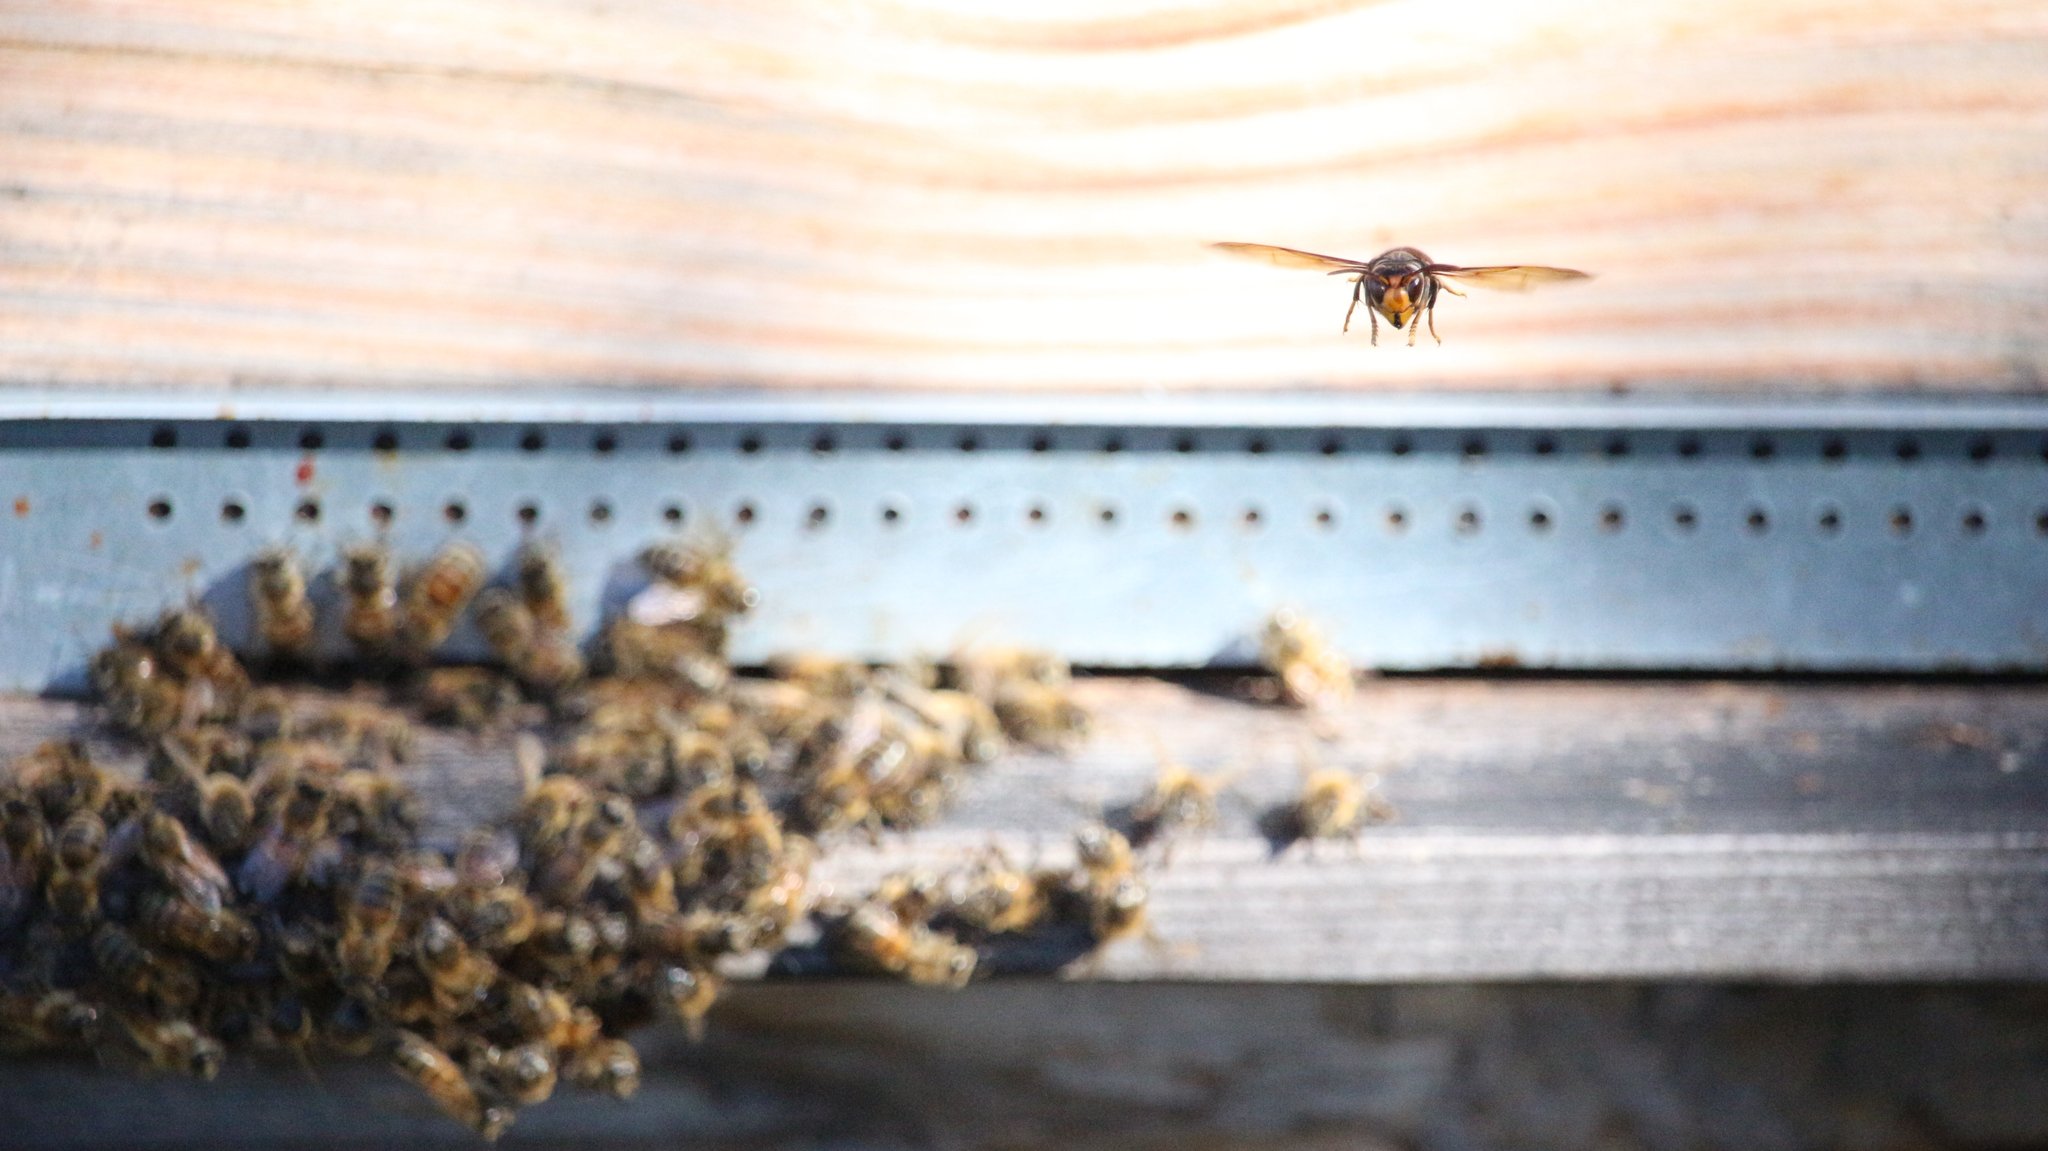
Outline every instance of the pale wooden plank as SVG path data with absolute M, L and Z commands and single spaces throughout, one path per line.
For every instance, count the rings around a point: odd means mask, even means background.
M 349 9 L 67 2 L 0 8 L 0 385 L 694 386 L 1663 387 L 2033 387 L 2041 377 L 2043 304 L 2030 271 L 2048 254 L 2038 142 L 2048 122 L 2048 24 L 2021 0 L 1946 5 L 1783 3 L 1502 6 L 1497 11 L 1201 0 L 993 12 L 966 4 L 758 5 L 391 3 Z M 1369 348 L 1339 335 L 1340 284 L 1213 258 L 1203 243 L 1247 239 L 1360 255 L 1408 242 L 1452 262 L 1548 261 L 1600 272 L 1594 284 L 1536 295 L 1448 301 L 1442 349 Z

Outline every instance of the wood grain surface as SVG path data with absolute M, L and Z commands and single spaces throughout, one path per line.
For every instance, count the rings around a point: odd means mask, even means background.
M 961 865 L 995 842 L 1019 860 L 1061 861 L 1073 826 L 1135 800 L 1157 773 L 1156 740 L 1197 771 L 1239 773 L 1224 797 L 1220 827 L 1164 846 L 1148 863 L 1157 938 L 1132 940 L 1086 959 L 1061 938 L 992 955 L 987 971 L 1106 979 L 1361 982 L 1531 979 L 2046 979 L 2048 968 L 2048 686 L 1386 680 L 1372 684 L 1318 735 L 1299 714 L 1234 699 L 1231 683 L 1101 679 L 1081 685 L 1101 730 L 1073 757 L 1011 756 L 977 776 L 941 825 L 912 835 L 834 843 L 817 876 L 821 890 L 858 891 L 896 867 Z M 429 838 L 448 844 L 468 825 L 507 813 L 518 797 L 512 755 L 505 743 L 433 734 L 409 771 L 430 805 Z M 1376 773 L 1399 818 L 1352 841 L 1281 845 L 1262 832 L 1268 813 L 1296 796 L 1304 762 Z M 75 704 L 14 698 L 0 703 L 0 759 L 81 725 Z M 790 975 L 824 975 L 828 967 L 798 951 L 773 970 Z
M 346 5 L 13 0 L 0 11 L 0 386 L 352 387 L 1485 388 L 2039 388 L 2048 355 L 2048 15 L 2029 0 L 1459 4 L 1325 0 L 1158 0 L 987 7 L 950 0 L 616 2 L 451 0 Z M 1358 257 L 1410 243 L 1449 263 L 1557 263 L 1599 273 L 1592 284 L 1445 302 L 1442 348 L 1339 334 L 1345 284 L 1215 256 L 1210 240 L 1264 241 Z

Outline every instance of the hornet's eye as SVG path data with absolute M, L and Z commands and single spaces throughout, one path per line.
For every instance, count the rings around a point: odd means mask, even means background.
M 1422 290 L 1423 282 L 1423 278 L 1419 275 L 1409 277 L 1406 286 L 1407 290 L 1412 297 L 1419 297 Z

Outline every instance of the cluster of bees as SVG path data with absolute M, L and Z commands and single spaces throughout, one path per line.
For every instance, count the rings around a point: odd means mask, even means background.
M 939 986 L 964 985 L 988 943 L 1063 924 L 1096 944 L 1144 930 L 1147 895 L 1130 837 L 1099 823 L 1082 828 L 1071 867 L 1023 869 L 993 851 L 952 874 L 900 874 L 859 896 L 822 896 L 809 881 L 813 863 L 844 837 L 918 826 L 939 815 L 966 774 L 1015 743 L 1064 749 L 1088 730 L 1059 661 L 1024 651 L 982 651 L 941 667 L 885 667 L 807 656 L 779 662 L 767 677 L 734 675 L 726 633 L 757 597 L 718 546 L 657 545 L 641 557 L 648 581 L 585 651 L 574 640 L 562 567 L 544 546 L 524 549 L 499 587 L 474 547 L 455 543 L 406 573 L 380 544 L 347 549 L 333 577 L 353 692 L 282 690 L 277 679 L 338 673 L 322 658 L 320 617 L 299 561 L 282 549 L 258 554 L 248 568 L 253 645 L 238 657 L 198 608 L 174 608 L 147 626 L 119 629 L 89 667 L 103 719 L 148 749 L 140 776 L 97 765 L 78 742 L 45 744 L 0 780 L 0 1045 L 85 1051 L 110 1064 L 212 1078 L 231 1048 L 380 1056 L 451 1116 L 489 1139 L 562 1082 L 623 1097 L 636 1090 L 640 1064 L 624 1033 L 661 1016 L 697 1030 L 719 992 L 721 960 L 811 938 L 845 967 Z M 422 840 L 420 804 L 402 774 L 416 750 L 410 715 L 507 737 L 523 789 L 516 812 L 445 845 Z M 432 666 L 433 655 L 467 617 L 492 655 L 488 666 Z M 1187 816 L 1183 801 L 1161 797 L 1147 835 Z

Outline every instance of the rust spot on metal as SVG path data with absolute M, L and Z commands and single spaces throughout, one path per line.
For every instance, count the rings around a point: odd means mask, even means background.
M 103 533 L 97 530 L 90 533 L 88 541 L 89 550 L 97 551 L 103 546 L 104 540 Z
M 297 484 L 304 486 L 310 483 L 314 478 L 316 470 L 314 459 L 311 455 L 306 455 L 297 465 L 294 473 Z
M 18 517 L 26 517 L 32 508 L 28 497 L 23 496 L 16 498 L 13 504 L 14 514 Z
M 202 561 L 196 557 L 189 557 L 181 563 L 180 570 L 182 576 L 188 579 L 195 577 L 199 574 L 203 567 Z
M 1823 792 L 1826 787 L 1826 779 L 1820 772 L 1805 772 L 1795 778 L 1794 783 L 1795 790 L 1802 796 L 1814 796 Z

